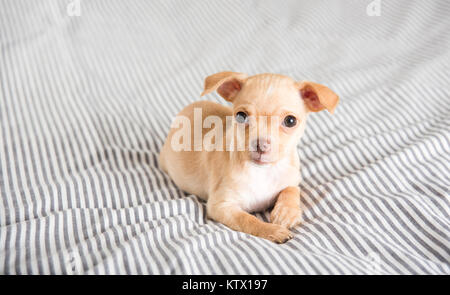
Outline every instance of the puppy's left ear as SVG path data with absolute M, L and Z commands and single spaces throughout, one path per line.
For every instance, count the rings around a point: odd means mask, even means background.
M 217 90 L 218 94 L 222 96 L 226 100 L 232 102 L 234 98 L 238 93 L 241 89 L 243 84 L 247 77 L 247 75 L 242 73 L 226 71 L 218 73 L 208 76 L 205 80 L 203 93 L 200 95 L 202 96 L 211 92 Z
M 309 111 L 316 112 L 326 109 L 332 114 L 337 106 L 339 99 L 338 95 L 326 86 L 317 83 L 306 81 L 304 81 L 299 83 L 300 94 L 305 104 Z

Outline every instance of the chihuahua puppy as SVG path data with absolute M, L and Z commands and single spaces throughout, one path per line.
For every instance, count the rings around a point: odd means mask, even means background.
M 206 78 L 202 96 L 216 90 L 225 100 L 232 103 L 232 108 L 209 101 L 201 101 L 193 103 L 182 110 L 177 117 L 184 119 L 177 121 L 196 126 L 200 132 L 193 131 L 182 124 L 174 124 L 160 153 L 160 166 L 172 179 L 178 187 L 207 201 L 207 213 L 208 217 L 233 229 L 278 243 L 283 243 L 293 237 L 289 229 L 301 222 L 300 193 L 300 164 L 297 152 L 297 144 L 304 132 L 308 113 L 327 110 L 332 114 L 338 104 L 339 98 L 333 91 L 323 85 L 306 81 L 298 82 L 286 76 L 275 74 L 262 74 L 251 76 L 242 73 L 230 72 L 220 72 Z M 250 213 L 265 210 L 273 205 L 270 217 L 271 224 L 258 219 Z M 180 149 L 180 138 L 185 141 Z

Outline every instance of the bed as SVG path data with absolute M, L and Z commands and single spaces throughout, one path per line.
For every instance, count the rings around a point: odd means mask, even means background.
M 0 274 L 450 274 L 450 216 L 449 197 L 450 173 L 450 4 L 446 1 L 281 1 L 71 0 L 0 0 Z M 223 70 L 251 73 L 275 72 L 328 85 L 340 95 L 341 101 L 334 116 L 322 112 L 311 116 L 304 136 L 298 146 L 303 179 L 300 187 L 304 222 L 293 230 L 295 238 L 281 245 L 231 230 L 206 218 L 205 202 L 178 189 L 158 165 L 158 154 L 173 118 L 185 105 L 200 99 L 204 77 Z M 225 103 L 217 94 L 210 94 L 205 99 Z M 255 214 L 268 221 L 269 212 Z

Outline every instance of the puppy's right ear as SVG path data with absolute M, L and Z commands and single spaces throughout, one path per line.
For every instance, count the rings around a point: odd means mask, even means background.
M 226 100 L 232 102 L 235 97 L 241 89 L 244 82 L 248 75 L 242 73 L 234 72 L 221 72 L 209 76 L 205 79 L 204 90 L 201 96 L 205 95 L 217 89 L 218 94 L 222 96 Z

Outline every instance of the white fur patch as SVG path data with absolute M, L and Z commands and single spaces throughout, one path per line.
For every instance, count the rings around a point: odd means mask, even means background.
M 242 207 L 245 211 L 252 212 L 256 212 L 263 211 L 273 204 L 280 191 L 296 182 L 299 176 L 298 173 L 293 173 L 293 168 L 287 159 L 283 159 L 274 165 L 259 165 L 252 163 L 248 163 L 244 173 L 245 177 L 245 189 L 239 191 L 242 198 Z

